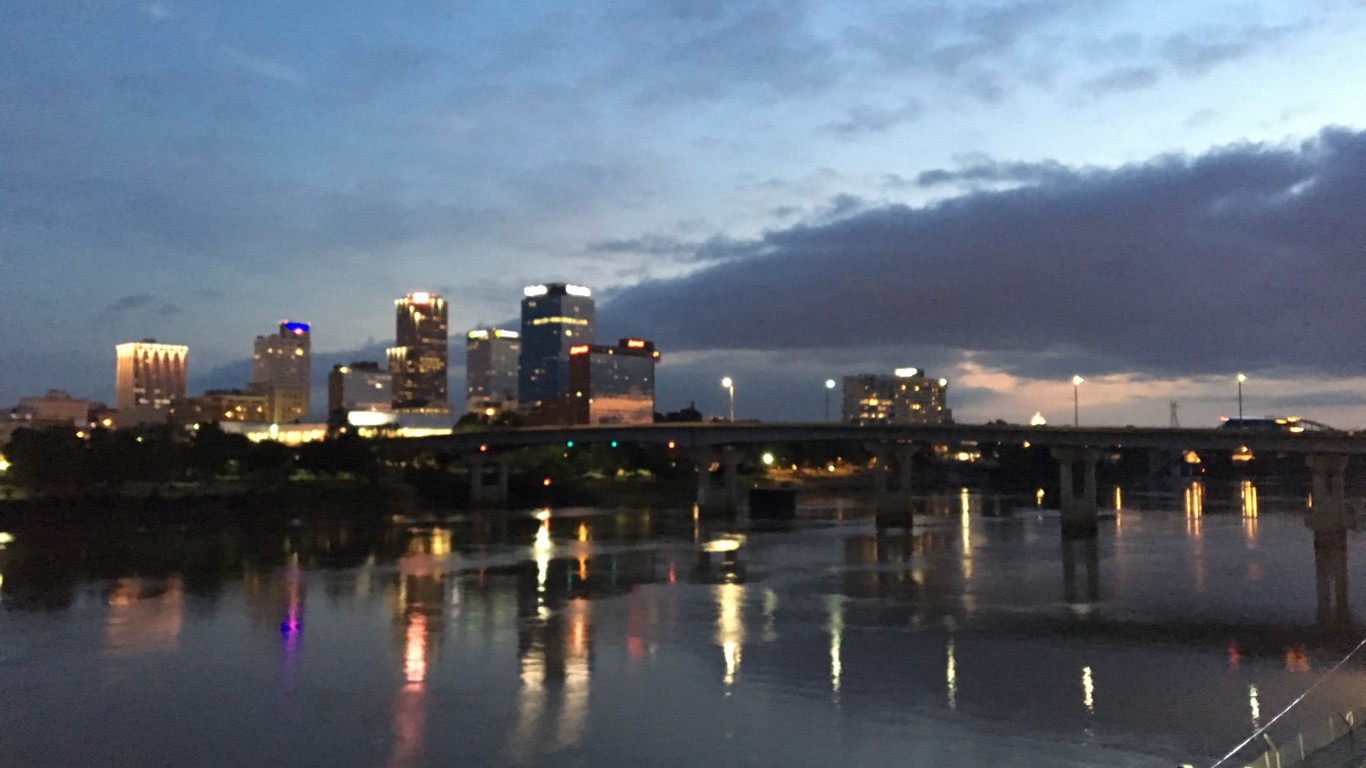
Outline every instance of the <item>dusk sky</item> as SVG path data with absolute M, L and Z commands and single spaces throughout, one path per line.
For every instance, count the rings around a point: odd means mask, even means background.
M 1298 415 L 1349 429 L 1366 426 L 1366 0 L 1224 2 L 850 2 L 673 0 L 488 3 L 397 0 L 387 3 L 4 0 L 0 23 L 0 407 L 51 388 L 112 402 L 115 343 L 147 337 L 190 346 L 191 391 L 246 384 L 252 340 L 286 318 L 313 324 L 316 394 L 331 363 L 380 358 L 394 338 L 394 299 L 413 290 L 436 290 L 450 301 L 453 394 L 463 391 L 463 331 L 516 318 L 524 284 L 554 281 L 588 284 L 598 297 L 599 341 L 643 335 L 662 349 L 657 408 L 725 412 L 721 376 L 734 376 L 738 418 L 821 419 L 827 378 L 915 365 L 947 379 L 957 421 L 1071 421 L 1073 373 L 1082 375 L 1082 423 L 1166 425 L 1175 399 L 1183 426 L 1210 426 L 1237 409 L 1235 373 L 1244 371 L 1247 415 Z

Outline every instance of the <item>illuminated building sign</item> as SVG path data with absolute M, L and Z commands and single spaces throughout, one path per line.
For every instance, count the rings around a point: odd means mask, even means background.
M 431 294 L 428 292 L 415 292 L 408 295 L 408 297 L 411 302 L 417 304 L 429 304 L 431 300 Z
M 626 344 L 627 348 L 644 349 L 646 345 L 646 341 L 639 339 L 627 339 Z
M 580 326 L 588 326 L 588 320 L 583 318 L 579 318 L 559 316 L 545 317 L 535 318 L 531 321 L 531 325 L 538 326 L 557 323 L 562 324 Z
M 544 285 L 536 285 L 524 287 L 524 296 L 529 297 L 533 297 L 545 295 L 548 293 L 548 288 Z
M 894 375 L 897 377 L 914 377 L 919 373 L 919 369 L 912 367 L 900 368 L 894 370 Z
M 591 296 L 591 290 L 587 287 L 569 284 L 565 286 L 565 293 L 572 296 L 576 296 L 587 297 Z
M 577 355 L 584 354 L 588 353 L 589 349 L 589 345 L 577 345 L 571 347 L 569 351 L 570 355 Z
M 491 336 L 494 338 L 518 339 L 521 335 L 517 332 L 509 331 L 498 329 L 480 329 L 468 332 L 467 337 L 472 340 L 478 340 L 487 339 Z

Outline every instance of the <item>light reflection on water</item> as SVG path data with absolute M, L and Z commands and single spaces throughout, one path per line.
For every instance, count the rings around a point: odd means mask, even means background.
M 1093 541 L 1061 542 L 1056 517 L 996 513 L 1009 506 L 964 490 L 928 502 L 914 529 L 879 528 L 847 503 L 786 528 L 746 530 L 692 515 L 555 510 L 454 520 L 437 526 L 296 529 L 281 533 L 147 532 L 72 542 L 73 534 L 20 533 L 0 554 L 0 672 L 0 764 L 67 765 L 107 762 L 111 754 L 131 764 L 194 762 L 204 765 L 262 764 L 286 750 L 306 762 L 343 766 L 607 764 L 643 754 L 659 765 L 754 764 L 982 765 L 1168 765 L 1220 755 L 1308 688 L 1358 632 L 1347 587 L 1346 542 L 1315 541 L 1295 514 L 1268 513 L 1250 485 L 1212 502 L 1197 484 L 1159 503 L 1116 489 L 1113 503 L 1130 502 Z M 1285 728 L 1366 703 L 1366 678 L 1355 665 L 1323 685 Z

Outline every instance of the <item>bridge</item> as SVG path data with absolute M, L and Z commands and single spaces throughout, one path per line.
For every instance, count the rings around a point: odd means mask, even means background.
M 886 425 L 865 426 L 823 423 L 775 423 L 693 422 L 634 425 L 553 426 L 464 432 L 412 441 L 464 456 L 471 472 L 471 502 L 476 505 L 507 500 L 508 452 L 535 446 L 606 444 L 656 444 L 686 451 L 698 467 L 698 506 L 734 513 L 743 506 L 739 485 L 740 446 L 780 443 L 860 443 L 875 456 L 873 483 L 878 513 L 901 515 L 909 522 L 913 488 L 911 458 L 923 445 L 976 443 L 1048 447 L 1059 464 L 1063 531 L 1068 536 L 1093 536 L 1097 530 L 1096 467 L 1102 452 L 1117 449 L 1243 451 L 1303 454 L 1313 474 L 1313 505 L 1306 522 L 1317 532 L 1344 532 L 1352 526 L 1352 508 L 1345 495 L 1344 478 L 1348 457 L 1366 455 L 1366 435 L 1326 430 L 1293 433 L 1255 430 L 1127 427 L 1061 427 L 990 424 Z M 723 469 L 722 489 L 713 489 L 710 468 L 718 462 Z M 496 480 L 491 484 L 485 470 L 490 461 L 497 465 Z M 894 495 L 888 488 L 894 466 L 897 481 Z

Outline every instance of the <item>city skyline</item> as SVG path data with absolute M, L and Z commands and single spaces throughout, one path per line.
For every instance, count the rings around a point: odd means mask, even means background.
M 1366 427 L 1366 351 L 1354 305 L 1365 291 L 1366 107 L 1354 87 L 1366 72 L 1366 7 L 1344 0 L 1163 7 L 1132 2 L 907 4 L 673 2 L 632 9 L 601 0 L 537 3 L 514 14 L 482 4 L 446 10 L 420 1 L 383 11 L 290 0 L 258 13 L 170 1 L 63 4 L 18 0 L 0 9 L 0 91 L 21 107 L 0 118 L 0 173 L 14 182 L 0 191 L 0 405 L 53 388 L 111 402 L 109 348 L 152 335 L 193 347 L 190 390 L 239 386 L 251 376 L 241 340 L 257 335 L 262 317 L 307 317 L 315 327 L 313 382 L 338 363 L 385 357 L 387 299 L 423 285 L 451 300 L 450 329 L 512 325 L 519 288 L 549 278 L 594 286 L 600 338 L 647 336 L 662 348 L 658 406 L 725 412 L 721 376 L 733 376 L 738 417 L 819 420 L 826 378 L 919 365 L 951 380 L 955 419 L 1027 421 L 1036 410 L 1057 424 L 1073 416 L 1072 375 L 1083 375 L 1078 408 L 1082 423 L 1167 425 L 1173 399 L 1185 426 L 1207 425 L 1235 412 L 1239 372 L 1247 415 L 1298 415 L 1346 428 Z M 450 365 L 450 385 L 462 386 L 462 366 Z

